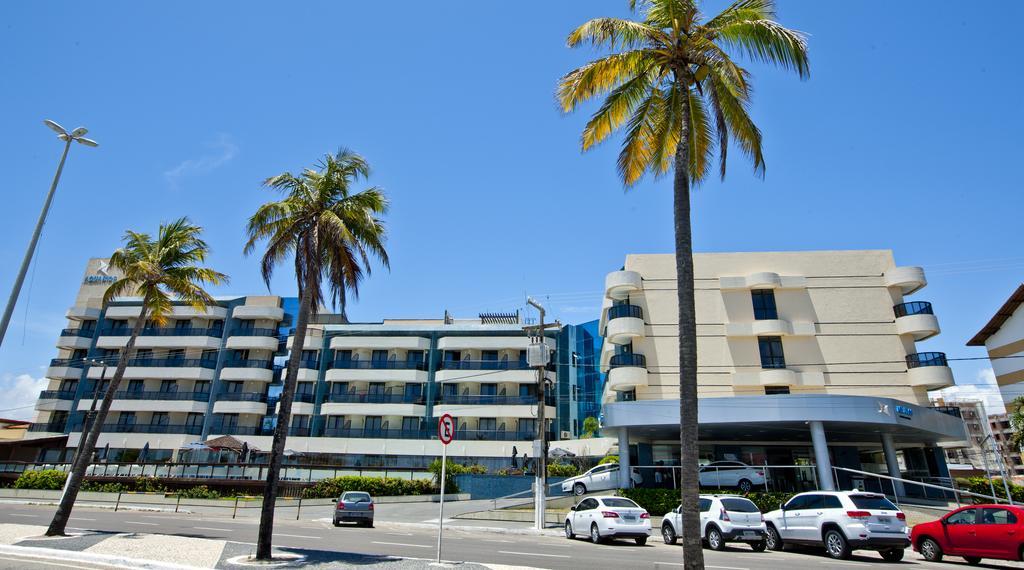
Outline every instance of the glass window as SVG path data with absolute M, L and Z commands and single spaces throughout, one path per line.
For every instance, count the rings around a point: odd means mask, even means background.
M 348 389 L 348 383 L 344 382 L 335 382 L 331 384 L 331 394 L 342 394 L 347 393 Z
M 982 511 L 982 517 L 981 524 L 1017 524 L 1017 518 L 1013 513 L 1006 509 L 988 508 L 984 508 Z
M 871 510 L 897 510 L 899 509 L 885 497 L 881 495 L 851 495 L 850 499 L 858 509 Z
M 765 395 L 769 395 L 790 394 L 790 386 L 765 386 Z
M 380 363 L 388 361 L 388 350 L 373 350 L 371 356 L 371 361 L 375 363 Z
M 159 390 L 162 393 L 172 393 L 177 391 L 177 382 L 174 380 L 162 380 Z
M 493 431 L 497 429 L 497 422 L 496 418 L 479 418 L 479 429 L 482 431 Z
M 600 500 L 608 507 L 629 508 L 641 508 L 636 503 L 629 499 L 623 498 L 604 498 Z
M 842 509 L 843 507 L 841 502 L 839 498 L 835 496 L 827 495 L 822 495 L 822 505 L 818 508 L 833 509 Z
M 707 512 L 710 510 L 712 502 L 710 499 L 699 499 L 699 506 L 700 512 Z
M 977 509 L 974 508 L 970 508 L 954 513 L 946 518 L 946 523 L 951 525 L 976 524 Z
M 757 320 L 761 320 L 778 319 L 775 298 L 773 290 L 768 289 L 766 290 L 752 290 L 751 293 L 753 303 L 754 317 Z
M 127 391 L 133 393 L 138 393 L 143 391 L 144 387 L 144 380 L 130 380 L 127 387 Z
M 443 396 L 446 397 L 453 397 L 458 395 L 458 385 L 454 384 L 442 384 Z
M 371 498 L 369 494 L 365 492 L 347 492 L 342 495 L 342 500 L 348 502 L 370 502 Z
M 762 368 L 769 369 L 786 368 L 781 337 L 773 336 L 769 337 L 758 337 L 758 344 Z
M 480 396 L 497 396 L 497 384 L 480 384 Z
M 747 499 L 741 498 L 723 498 L 721 501 L 725 510 L 729 512 L 735 512 L 750 513 L 759 512 L 759 510 L 753 502 Z
M 409 432 L 413 432 L 418 430 L 420 425 L 420 419 L 416 417 L 404 417 L 403 420 L 402 430 Z
M 197 426 L 201 426 L 203 423 L 203 413 L 191 412 L 186 416 L 185 425 L 193 427 Z
M 375 431 L 380 431 L 382 426 L 382 416 L 366 416 L 364 423 L 364 430 Z
M 296 394 L 313 395 L 314 382 L 298 382 L 296 389 Z
M 804 495 L 800 496 L 797 496 L 793 498 L 785 505 L 784 510 L 800 510 L 806 508 L 809 503 L 810 495 Z
M 166 412 L 154 412 L 151 417 L 150 425 L 169 425 L 169 414 Z
M 135 424 L 135 412 L 120 412 L 118 419 L 117 424 L 122 426 Z

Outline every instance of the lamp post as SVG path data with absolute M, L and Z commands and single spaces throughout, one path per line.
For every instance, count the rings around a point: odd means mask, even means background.
M 43 123 L 58 134 L 58 138 L 66 143 L 53 180 L 37 222 L 24 258 L 21 265 L 0 323 L 0 344 L 1 346 L 7 329 L 29 266 L 31 262 L 57 186 L 72 141 L 95 148 L 99 144 L 83 136 L 89 131 L 84 127 L 80 127 L 69 132 L 52 120 L 46 119 Z

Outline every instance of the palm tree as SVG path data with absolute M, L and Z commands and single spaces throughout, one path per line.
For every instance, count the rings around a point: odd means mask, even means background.
M 370 258 L 375 257 L 388 267 L 388 256 L 384 246 L 386 234 L 383 222 L 377 217 L 387 211 L 388 201 L 380 188 L 372 187 L 356 193 L 352 188 L 354 183 L 369 176 L 369 166 L 363 157 L 343 148 L 335 155 L 326 155 L 317 165 L 317 170 L 307 169 L 297 176 L 287 172 L 267 179 L 263 185 L 286 194 L 283 199 L 262 205 L 249 220 L 247 229 L 249 237 L 244 249 L 246 256 L 253 252 L 258 242 L 266 240 L 267 245 L 261 261 L 262 275 L 269 289 L 273 270 L 289 257 L 293 257 L 300 304 L 284 386 L 280 399 L 262 508 L 256 557 L 261 560 L 270 560 L 275 500 L 278 492 L 279 476 L 289 426 L 299 364 L 310 318 L 316 315 L 323 302 L 323 286 L 326 282 L 332 303 L 340 306 L 343 317 L 347 292 L 358 297 L 358 285 L 365 274 L 371 274 Z
M 87 468 L 91 461 L 99 435 L 123 376 L 137 339 L 147 320 L 158 326 L 164 325 L 175 301 L 181 301 L 202 312 L 215 301 L 203 287 L 207 284 L 216 285 L 228 282 L 228 276 L 201 265 L 205 260 L 209 251 L 207 244 L 199 237 L 203 230 L 184 217 L 173 222 L 160 225 L 155 239 L 148 234 L 128 230 L 123 239 L 125 245 L 112 254 L 109 263 L 124 275 L 106 289 L 103 300 L 105 306 L 117 297 L 132 293 L 142 298 L 141 309 L 126 345 L 119 352 L 115 372 L 105 392 L 101 405 L 86 434 L 74 461 L 65 493 L 46 533 L 47 536 L 63 535 Z
M 674 169 L 674 215 L 678 301 L 680 383 L 681 498 L 684 528 L 698 528 L 697 367 L 690 201 L 690 188 L 707 178 L 717 149 L 721 177 L 725 176 L 727 151 L 731 141 L 752 161 L 755 173 L 764 174 L 760 132 L 748 114 L 751 75 L 731 58 L 735 51 L 756 61 L 773 64 L 807 77 L 809 72 L 805 36 L 775 22 L 774 0 L 737 0 L 712 19 L 705 20 L 694 0 L 630 0 L 630 8 L 642 16 L 642 21 L 601 17 L 587 22 L 568 35 L 569 48 L 589 44 L 612 52 L 565 75 L 560 81 L 556 95 L 564 112 L 570 112 L 587 100 L 602 96 L 604 101 L 586 125 L 582 135 L 582 150 L 589 150 L 624 125 L 626 131 L 617 166 L 625 187 L 631 187 L 649 171 L 658 177 Z M 684 532 L 684 563 L 686 568 L 703 568 L 700 536 Z

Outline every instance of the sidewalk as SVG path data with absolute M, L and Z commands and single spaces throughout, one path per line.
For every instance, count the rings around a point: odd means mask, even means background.
M 0 524 L 0 568 L 19 568 L 18 559 L 27 559 L 45 567 L 48 562 L 57 567 L 74 562 L 86 565 L 153 570 L 231 569 L 281 567 L 306 568 L 314 569 L 354 566 L 399 570 L 431 568 L 431 560 L 293 548 L 275 548 L 275 555 L 286 559 L 273 565 L 248 562 L 255 549 L 254 545 L 224 540 L 159 534 L 92 531 L 76 531 L 67 537 L 49 538 L 42 536 L 46 529 L 43 525 Z M 470 570 L 504 570 L 512 567 L 458 562 L 458 567 Z

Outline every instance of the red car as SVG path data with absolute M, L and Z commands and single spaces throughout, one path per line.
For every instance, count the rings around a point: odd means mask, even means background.
M 957 509 L 938 520 L 920 524 L 914 526 L 911 535 L 912 548 L 929 561 L 938 562 L 945 555 L 962 556 L 969 564 L 976 565 L 984 558 L 1006 560 L 1024 560 L 1024 509 L 1016 506 L 1002 505 L 973 505 Z

